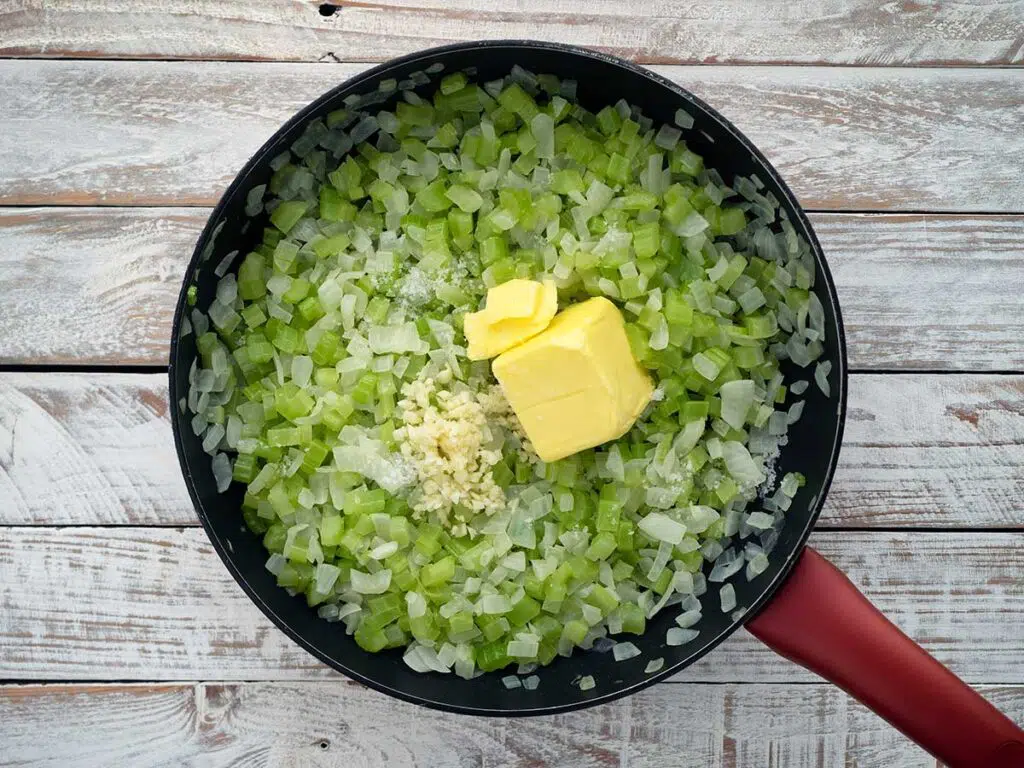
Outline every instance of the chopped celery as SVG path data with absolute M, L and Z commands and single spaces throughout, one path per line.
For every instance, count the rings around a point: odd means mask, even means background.
M 286 235 L 304 215 L 308 207 L 307 203 L 300 201 L 285 201 L 280 203 L 270 215 L 271 222 Z

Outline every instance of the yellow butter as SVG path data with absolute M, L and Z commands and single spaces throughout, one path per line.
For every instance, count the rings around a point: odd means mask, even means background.
M 634 359 L 625 332 L 623 318 L 616 305 L 599 296 L 573 306 L 556 315 L 546 330 L 495 358 L 492 366 L 493 372 L 537 453 L 543 461 L 550 462 L 618 438 L 628 431 L 651 399 L 654 384 Z
M 514 279 L 488 290 L 485 309 L 464 316 L 464 331 L 468 344 L 467 354 L 471 360 L 482 360 L 496 356 L 538 334 L 548 326 L 557 311 L 557 291 L 554 283 L 549 281 L 544 283 L 522 279 Z

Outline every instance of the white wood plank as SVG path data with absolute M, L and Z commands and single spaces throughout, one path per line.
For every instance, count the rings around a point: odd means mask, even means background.
M 0 209 L 0 268 L 5 306 L 0 318 L 0 362 L 22 364 L 167 364 L 171 319 L 188 262 L 209 211 L 189 209 L 43 209 Z
M 0 627 L 0 680 L 167 680 L 332 679 L 337 676 L 287 639 L 257 610 L 219 562 L 201 530 L 126 528 L 9 528 L 0 541 L 0 609 L 5 619 Z M 813 535 L 811 542 L 840 567 L 899 626 L 963 678 L 974 683 L 1024 683 L 1024 638 L 1020 631 L 1020 606 L 1024 598 L 1024 533 L 824 532 Z M 785 662 L 742 631 L 679 677 L 690 682 L 790 682 L 815 680 L 814 675 Z
M 214 768 L 251 765 L 356 768 L 385 765 L 395 768 L 528 765 L 588 768 L 601 766 L 702 768 L 714 765 L 723 768 L 781 765 L 791 768 L 935 768 L 936 761 L 879 718 L 835 688 L 825 685 L 661 685 L 611 704 L 556 717 L 503 720 L 444 714 L 396 701 L 352 683 L 251 683 L 232 684 L 0 686 L 0 734 L 9 764 L 60 767 L 130 765 L 134 768 L 192 765 Z M 1024 720 L 1024 686 L 980 686 L 980 692 L 1018 722 Z
M 654 67 L 704 97 L 738 125 L 780 169 L 806 207 L 813 209 L 948 210 L 1024 212 L 1024 193 L 1015 163 L 1005 161 L 1024 152 L 1022 83 L 1024 72 L 1014 69 L 912 69 L 805 67 Z M 49 61 L 16 60 L 0 62 L 0 131 L 6 138 L 0 153 L 0 204 L 211 204 L 255 149 L 301 106 L 363 68 L 359 65 Z
M 850 363 L 855 369 L 1024 370 L 1024 320 L 1017 310 L 1024 272 L 1024 216 L 873 215 L 813 214 L 811 219 L 834 272 L 846 327 Z M 189 256 L 209 212 L 205 209 L 0 208 L 0 271 L 4 276 L 5 311 L 0 314 L 0 362 L 19 364 L 166 364 L 172 311 Z
M 1024 377 L 952 375 L 919 376 L 853 375 L 850 380 L 847 421 L 839 466 L 822 515 L 822 525 L 911 526 L 1024 527 L 1024 440 Z
M 445 43 L 481 39 L 533 38 L 594 47 L 642 62 L 673 63 L 818 63 L 867 65 L 1019 63 L 1022 59 L 1020 24 L 1024 9 L 1020 2 L 975 2 L 885 3 L 878 0 L 836 0 L 828 2 L 769 0 L 765 2 L 665 0 L 634 7 L 614 0 L 521 1 L 509 6 L 476 0 L 428 0 L 336 1 L 337 12 L 326 18 L 319 13 L 319 2 L 253 3 L 240 0 L 77 0 L 52 7 L 31 3 L 0 12 L 0 28 L 5 28 L 0 54 L 10 56 L 294 60 L 314 61 L 335 57 L 347 60 L 374 61 Z
M 179 467 L 168 418 L 166 375 L 125 375 L 0 373 L 0 524 L 139 524 L 198 525 Z
M 1024 285 L 1024 217 L 966 217 L 929 215 L 885 216 L 815 215 L 811 218 L 836 281 L 853 368 L 921 368 L 933 370 L 1019 370 L 1024 368 L 1024 317 L 1004 317 L 1000 303 L 1017 304 Z
M 841 527 L 1024 527 L 1024 443 L 1024 377 L 963 375 L 858 375 L 851 378 L 848 421 L 840 464 L 820 523 Z M 168 420 L 166 382 L 163 374 L 0 373 L 0 525 L 198 525 L 179 471 Z

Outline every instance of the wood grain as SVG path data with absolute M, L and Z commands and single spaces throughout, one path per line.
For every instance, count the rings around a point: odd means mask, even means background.
M 832 527 L 1024 528 L 1024 395 L 1024 376 L 961 376 L 859 375 L 851 377 L 848 422 L 839 466 L 820 524 Z M 164 375 L 0 373 L 0 525 L 198 525 L 179 471 L 168 420 L 166 383 Z
M 412 706 L 346 681 L 323 683 L 271 683 L 135 685 L 37 685 L 0 687 L 0 739 L 5 745 L 5 764 L 60 768 L 97 765 L 130 765 L 134 768 L 193 765 L 215 768 L 262 766 L 441 768 L 469 766 L 523 766 L 573 768 L 626 767 L 727 768 L 778 765 L 798 768 L 936 768 L 935 760 L 838 689 L 825 685 L 660 685 L 614 703 L 556 717 L 504 720 L 450 715 Z M 1024 686 L 980 686 L 980 692 L 1017 722 L 1024 721 Z
M 829 2 L 770 0 L 756 4 L 737 0 L 719 3 L 669 0 L 634 7 L 616 1 L 524 0 L 513 7 L 476 0 L 335 0 L 336 13 L 323 17 L 315 0 L 260 4 L 235 0 L 114 0 L 78 0 L 52 8 L 37 0 L 0 12 L 0 56 L 222 59 L 321 61 L 327 59 L 375 61 L 446 43 L 480 39 L 532 38 L 594 47 L 641 62 L 668 63 L 777 63 L 877 65 L 966 64 L 1009 64 L 1022 62 L 1021 22 L 1024 6 L 1021 2 L 883 2 L 879 0 L 838 0 Z
M 1024 320 L 1017 310 L 1024 272 L 1024 217 L 814 214 L 811 218 L 835 276 L 845 322 L 851 367 L 861 370 L 1024 370 Z M 172 313 L 188 259 L 208 214 L 206 209 L 0 209 L 0 270 L 4 276 L 5 309 L 0 315 L 0 364 L 166 364 Z
M 0 524 L 134 524 L 197 525 L 196 518 L 179 469 L 168 417 L 166 376 L 162 375 L 0 373 Z
M 1017 164 L 1007 161 L 1024 153 L 1024 135 L 1017 128 L 1024 120 L 1024 72 L 1014 69 L 913 69 L 802 67 L 654 67 L 708 100 L 750 137 L 779 168 L 805 206 L 812 209 L 1024 212 L 1024 192 Z M 359 65 L 50 61 L 13 60 L 0 62 L 0 136 L 0 203 L 26 205 L 45 204 L 208 205 L 214 201 L 257 147 L 300 107 L 363 68 Z
M 876 216 L 814 215 L 812 220 L 837 285 L 848 344 L 851 367 L 869 369 L 1024 370 L 1024 317 L 1003 317 L 999 304 L 1024 290 L 1024 217 L 966 217 L 927 215 Z
M 0 541 L 0 680 L 167 680 L 334 679 L 337 675 L 298 648 L 259 612 L 218 561 L 201 529 L 102 528 L 9 528 Z M 964 679 L 976 683 L 1024 683 L 1024 635 L 1020 633 L 1019 611 L 1024 595 L 1024 533 L 918 533 L 819 532 L 811 542 L 838 565 L 895 623 Z M 815 679 L 811 673 L 781 661 L 750 636 L 741 631 L 678 678 L 691 682 L 805 682 Z
M 0 362 L 20 364 L 134 364 L 167 365 L 171 320 L 186 267 L 208 212 L 185 209 L 42 209 L 0 209 L 0 271 L 3 275 L 4 310 L 0 316 Z
M 0 365 L 165 365 L 171 312 L 188 256 L 212 204 L 253 151 L 295 111 L 367 64 L 438 44 L 470 39 L 529 37 L 591 46 L 649 65 L 717 106 L 766 153 L 813 215 L 841 295 L 853 368 L 904 373 L 853 375 L 842 460 L 814 543 L 899 625 L 1015 720 L 1024 723 L 1024 439 L 1024 374 L 1024 354 L 1019 303 L 1024 271 L 1024 188 L 1017 158 L 1024 156 L 1024 0 L 832 0 L 823 2 L 658 0 L 638 10 L 618 0 L 520 0 L 511 6 L 472 0 L 339 0 L 335 14 L 322 17 L 316 0 L 261 4 L 236 0 L 24 0 L 0 4 L 0 60 L 0 101 L 0 206 L 0 240 Z M 297 647 L 261 614 L 230 577 L 197 524 L 172 449 L 164 374 L 0 372 L 0 664 L 0 764 L 32 766 L 650 766 L 934 767 L 935 761 L 846 695 L 772 654 L 743 632 L 671 681 L 614 704 L 557 717 L 510 721 L 458 717 L 409 706 L 347 681 Z M 46 60 L 57 59 L 220 59 L 222 63 Z M 953 375 L 907 374 L 916 370 L 963 371 Z M 59 686 L 10 683 L 66 679 Z
M 839 465 L 820 523 L 831 526 L 986 527 L 1024 527 L 1024 377 L 956 375 L 917 376 L 853 375 L 850 380 L 847 422 Z

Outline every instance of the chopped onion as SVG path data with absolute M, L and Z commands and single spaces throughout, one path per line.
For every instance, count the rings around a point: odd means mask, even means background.
M 744 560 L 732 548 L 724 550 L 720 556 L 716 559 L 715 564 L 707 578 L 712 582 L 723 582 L 743 568 Z
M 721 417 L 727 424 L 735 429 L 743 429 L 745 422 L 746 416 L 754 401 L 755 385 L 753 380 L 738 380 L 724 383 L 719 391 L 721 402 Z
M 699 635 L 699 631 L 694 629 L 677 627 L 672 627 L 666 633 L 666 645 L 675 647 L 683 645 L 692 641 Z
M 215 479 L 216 487 L 218 492 L 222 493 L 227 490 L 231 482 L 231 463 L 227 454 L 223 453 L 218 453 L 213 456 L 211 463 L 212 472 Z
M 693 127 L 694 123 L 694 118 L 685 109 L 679 108 L 675 113 L 674 122 L 680 127 L 684 129 L 689 129 Z
M 670 544 L 680 544 L 687 531 L 687 526 L 661 513 L 651 512 L 638 522 L 639 529 L 655 540 L 666 542 Z
M 683 628 L 688 628 L 693 626 L 699 622 L 701 618 L 701 611 L 698 609 L 692 609 L 682 612 L 675 620 L 677 625 Z
M 652 674 L 657 672 L 664 668 L 665 663 L 664 658 L 660 657 L 653 659 L 646 665 L 644 670 L 646 674 Z
M 391 571 L 387 569 L 383 569 L 373 574 L 367 574 L 353 568 L 350 572 L 351 583 L 353 591 L 363 594 L 382 594 L 387 590 L 391 582 Z
M 747 525 L 757 531 L 761 531 L 771 528 L 774 524 L 775 520 L 774 516 L 759 511 L 755 511 L 748 516 L 746 521 Z
M 830 388 L 828 378 L 831 368 L 831 361 L 824 361 L 817 364 L 814 374 L 815 382 L 825 397 L 830 397 Z
M 763 573 L 769 566 L 769 560 L 767 556 L 764 552 L 760 552 L 750 559 L 745 570 L 745 575 L 748 581 Z
M 613 656 L 616 662 L 619 662 L 633 658 L 640 655 L 641 651 L 632 642 L 618 642 L 612 650 Z
M 736 606 L 736 601 L 735 588 L 730 582 L 721 587 L 720 592 L 720 603 L 722 612 L 727 613 L 733 610 Z

